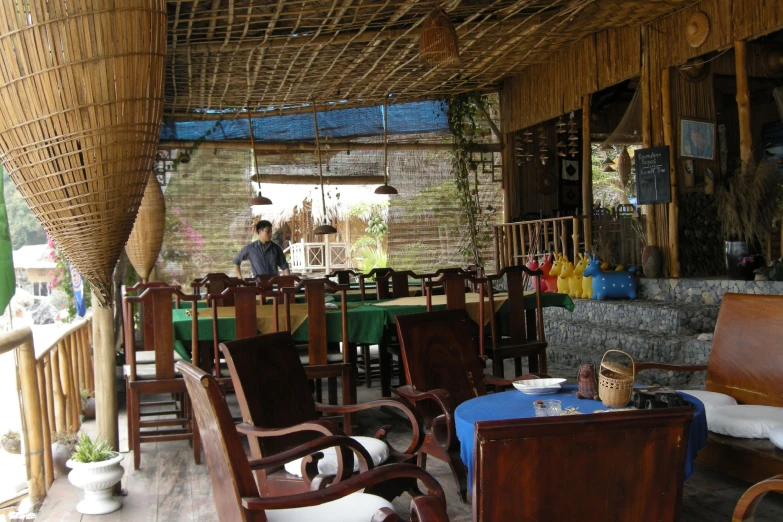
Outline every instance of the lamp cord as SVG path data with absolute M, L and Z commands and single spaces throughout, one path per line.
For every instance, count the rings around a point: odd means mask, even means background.
M 257 160 L 252 122 L 252 121 L 249 109 L 247 113 L 250 133 L 251 147 L 253 155 L 253 166 L 257 181 L 258 185 L 258 193 L 261 194 L 261 184 L 257 166 Z
M 319 132 L 317 120 L 317 115 L 314 100 L 311 100 L 312 109 L 314 122 L 315 134 L 315 139 L 319 172 L 319 178 L 321 190 L 322 202 L 322 206 L 324 217 L 324 222 L 326 222 L 327 217 L 326 213 L 325 200 L 325 194 L 323 182 L 322 166 L 321 161 L 321 155 L 319 137 Z

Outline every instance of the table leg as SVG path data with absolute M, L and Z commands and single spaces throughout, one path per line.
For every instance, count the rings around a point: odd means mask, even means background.
M 387 343 L 387 335 L 385 332 L 379 344 L 379 363 L 380 371 L 381 391 L 382 397 L 391 397 L 391 372 L 390 361 Z

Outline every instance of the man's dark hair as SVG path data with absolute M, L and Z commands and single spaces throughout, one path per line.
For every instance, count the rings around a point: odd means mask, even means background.
M 256 233 L 257 233 L 262 229 L 268 227 L 272 227 L 272 223 L 270 221 L 266 220 L 261 220 L 256 223 L 255 228 Z

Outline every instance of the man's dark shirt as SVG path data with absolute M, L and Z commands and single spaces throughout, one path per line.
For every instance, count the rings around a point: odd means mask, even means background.
M 233 260 L 234 265 L 240 265 L 242 261 L 248 259 L 250 262 L 253 275 L 278 274 L 278 267 L 283 270 L 288 269 L 289 266 L 285 258 L 285 254 L 280 246 L 272 241 L 270 241 L 264 246 L 257 240 L 242 248 L 240 252 Z

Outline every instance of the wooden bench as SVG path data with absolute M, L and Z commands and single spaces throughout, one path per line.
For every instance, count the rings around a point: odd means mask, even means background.
M 708 365 L 686 366 L 652 363 L 636 363 L 637 372 L 650 369 L 673 371 L 707 371 L 705 390 L 730 395 L 741 404 L 760 405 L 783 407 L 783 296 L 771 296 L 747 294 L 726 294 L 723 299 L 716 325 L 712 349 Z M 749 482 L 757 482 L 783 473 L 783 451 L 776 449 L 768 439 L 744 439 L 710 433 L 706 448 L 699 453 L 697 461 L 707 466 Z

